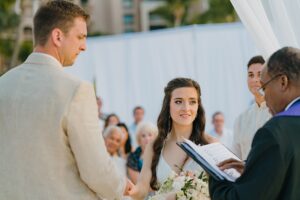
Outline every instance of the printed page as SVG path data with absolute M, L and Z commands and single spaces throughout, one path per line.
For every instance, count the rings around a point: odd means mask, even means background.
M 234 182 L 240 175 L 240 174 L 237 170 L 233 169 L 228 169 L 224 171 L 221 171 L 217 166 L 219 163 L 227 159 L 232 158 L 236 159 L 237 160 L 241 160 L 223 145 L 224 144 L 218 143 L 214 143 L 202 146 L 198 146 L 189 140 L 185 140 L 186 143 L 190 145 L 193 149 L 205 159 L 211 166 L 213 168 L 225 178 L 230 181 Z

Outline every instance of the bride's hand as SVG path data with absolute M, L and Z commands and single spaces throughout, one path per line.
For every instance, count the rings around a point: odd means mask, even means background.
M 134 200 L 142 200 L 143 198 L 143 196 L 142 198 L 140 192 L 141 194 L 141 192 L 138 185 L 133 185 L 133 186 L 129 192 L 128 195 Z
M 127 179 L 126 183 L 126 187 L 123 195 L 125 195 L 126 196 L 130 194 L 130 192 L 134 186 L 132 182 L 128 179 Z

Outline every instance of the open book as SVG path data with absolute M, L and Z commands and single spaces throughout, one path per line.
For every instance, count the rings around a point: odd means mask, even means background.
M 196 145 L 196 144 L 189 140 L 185 139 L 182 143 L 177 143 L 192 159 L 200 165 L 203 169 L 217 180 L 227 180 L 233 182 L 240 176 L 240 174 L 237 170 L 233 169 L 228 169 L 223 171 L 219 169 L 217 165 L 221 162 L 230 158 L 236 159 L 237 160 L 241 160 L 223 145 L 224 144 L 218 143 L 212 143 L 207 145 L 201 146 Z

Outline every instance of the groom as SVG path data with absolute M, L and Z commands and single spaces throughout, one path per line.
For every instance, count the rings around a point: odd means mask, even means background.
M 271 200 L 275 199 L 294 200 L 300 198 L 300 128 L 300 50 L 292 47 L 286 47 L 279 50 L 272 55 L 262 72 L 261 79 L 262 84 L 261 89 L 265 94 L 266 102 L 273 117 L 261 128 L 257 132 L 252 143 L 252 147 L 244 168 L 243 164 L 233 160 L 225 161 L 219 165 L 221 169 L 225 169 L 234 167 L 242 173 L 241 177 L 233 183 L 226 181 L 217 181 L 212 178 L 210 182 L 210 190 L 211 198 L 217 200 L 232 200 L 237 199 L 248 200 Z
M 28 200 L 57 199 L 71 200 L 121 199 L 126 183 L 125 177 L 121 177 L 106 150 L 98 123 L 96 99 L 92 85 L 82 81 L 63 72 L 63 67 L 72 65 L 80 52 L 86 50 L 86 42 L 87 30 L 86 23 L 88 16 L 79 6 L 66 1 L 51 1 L 39 8 L 34 17 L 34 36 L 35 46 L 34 51 L 23 64 L 9 71 L 0 78 L 0 156 L 1 160 L 0 169 L 0 199 Z

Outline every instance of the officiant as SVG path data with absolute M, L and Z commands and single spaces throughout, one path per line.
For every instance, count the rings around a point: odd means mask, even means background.
M 285 47 L 274 53 L 269 59 L 262 72 L 261 79 L 262 84 L 260 91 L 264 93 L 267 105 L 273 117 L 261 128 L 257 131 L 253 141 L 251 150 L 245 164 L 235 161 L 226 161 L 218 165 L 222 170 L 233 167 L 243 173 L 235 182 L 223 181 L 218 181 L 212 178 L 210 180 L 210 194 L 212 199 L 221 200 L 232 200 L 237 199 L 248 200 L 270 200 L 277 199 L 294 200 L 300 198 L 300 138 L 300 50 L 292 47 Z

